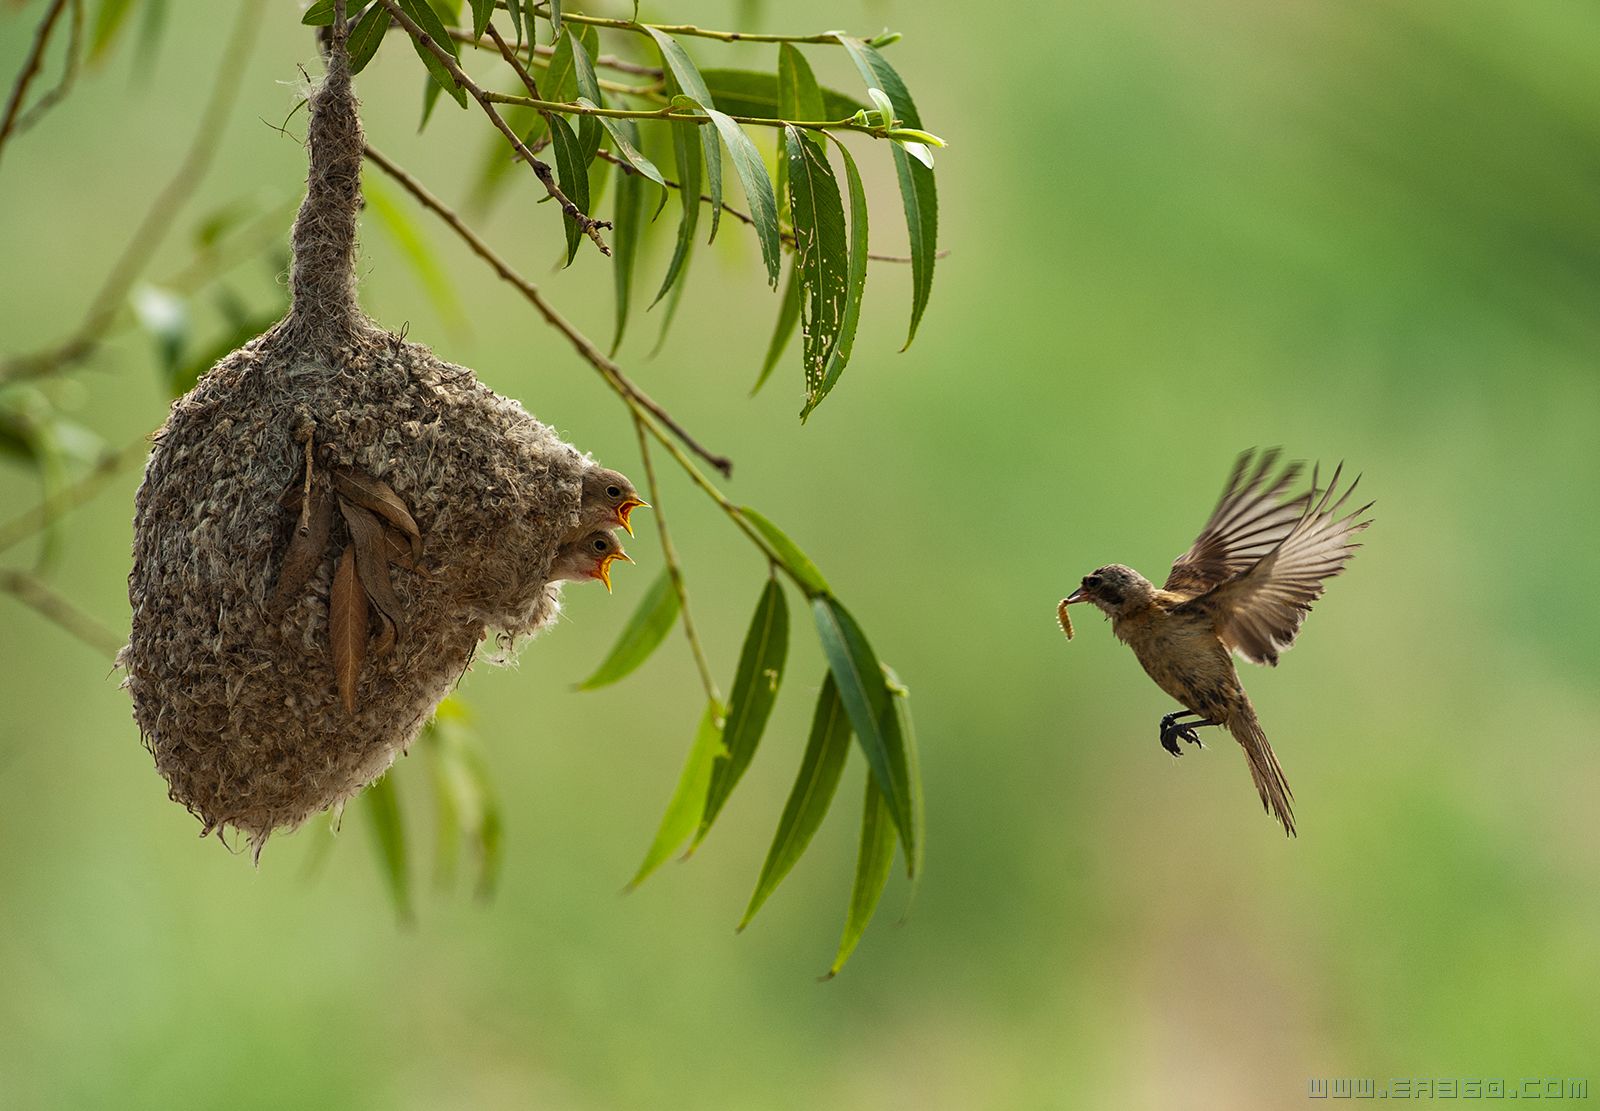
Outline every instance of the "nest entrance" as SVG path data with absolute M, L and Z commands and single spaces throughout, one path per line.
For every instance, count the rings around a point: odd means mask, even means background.
M 577 526 L 584 457 L 516 403 L 482 386 L 472 372 L 375 325 L 357 306 L 354 268 L 363 140 L 341 32 L 335 34 L 326 78 L 310 99 L 308 191 L 293 226 L 292 307 L 282 322 L 224 358 L 175 404 L 154 443 L 135 505 L 130 641 L 121 654 L 137 724 L 174 798 L 201 819 L 205 832 L 232 824 L 260 847 L 269 836 L 359 792 L 410 744 L 490 632 L 515 640 L 540 630 L 559 610 L 558 584 L 548 581 L 551 561 L 563 537 Z

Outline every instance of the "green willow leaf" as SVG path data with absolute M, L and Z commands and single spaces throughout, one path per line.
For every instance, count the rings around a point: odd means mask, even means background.
M 627 885 L 626 890 L 635 889 L 679 848 L 695 831 L 701 819 L 716 757 L 723 752 L 721 708 L 714 702 L 709 702 L 703 715 L 695 740 L 652 843 L 634 876 Z
M 520 48 L 524 39 L 524 20 L 522 4 L 523 0 L 508 0 L 507 8 L 509 17 L 513 25 L 516 40 L 515 45 Z
M 381 3 L 374 3 L 361 17 L 352 29 L 347 42 L 351 74 L 358 74 L 365 68 L 375 55 L 382 43 L 390 23 L 390 13 Z
M 785 43 L 780 45 L 779 62 L 780 118 L 793 121 L 821 121 L 829 118 L 823 95 L 812 70 L 802 53 L 791 44 Z M 819 134 L 805 136 L 821 147 L 825 139 Z
M 482 38 L 495 10 L 495 0 L 471 0 L 471 7 L 473 18 L 473 32 L 474 38 Z M 517 17 L 513 17 L 514 24 L 521 22 Z
M 676 123 L 670 127 L 673 142 L 680 201 L 682 208 L 675 247 L 662 284 L 651 304 L 652 308 L 661 300 L 685 272 L 692 252 L 701 203 L 701 174 L 702 154 L 698 132 L 702 126 Z
M 615 355 L 624 337 L 630 310 L 638 250 L 646 222 L 644 212 L 644 178 L 633 174 L 621 173 L 617 179 L 613 218 L 613 264 L 615 311 L 615 331 L 609 354 Z
M 574 51 L 574 39 L 569 35 L 557 35 L 548 66 L 538 82 L 541 93 L 545 99 L 564 103 L 573 101 L 578 91 L 575 72 Z
M 411 898 L 407 843 L 394 776 L 386 774 L 366 788 L 361 797 L 367 814 L 386 881 L 398 915 L 403 922 L 410 923 L 414 918 Z
M 758 531 L 778 555 L 782 564 L 795 578 L 809 598 L 830 593 L 830 587 L 813 561 L 800 550 L 787 534 L 758 511 L 749 506 L 742 506 L 739 511 L 742 517 Z
M 564 118 L 553 113 L 550 120 L 552 140 L 560 188 L 579 210 L 587 213 L 589 204 L 589 181 L 586 165 L 578 139 Z M 566 232 L 566 265 L 570 265 L 584 234 L 576 220 L 564 212 L 563 216 Z
M 648 31 L 657 43 L 665 67 L 669 70 L 683 94 L 694 100 L 700 108 L 710 111 L 716 108 L 717 104 L 694 62 L 678 42 L 669 35 L 649 26 Z M 697 129 L 703 150 L 708 190 L 711 199 L 711 226 L 707 242 L 714 241 L 719 225 L 723 200 L 722 159 L 717 132 L 698 124 Z
M 780 242 L 775 194 L 763 160 L 758 150 L 737 122 L 723 112 L 707 107 L 706 111 L 728 148 L 744 189 L 748 206 L 756 227 L 770 286 L 776 288 L 781 266 Z
M 580 101 L 586 99 L 594 107 L 604 107 L 606 102 L 599 86 L 593 63 L 598 44 L 592 28 L 584 27 L 573 39 L 572 57 L 574 76 Z M 583 163 L 586 167 L 593 161 L 601 143 L 602 126 L 599 119 L 591 115 L 580 115 L 577 124 L 577 134 L 583 155 Z M 570 25 L 566 34 L 573 36 Z
M 828 594 L 813 599 L 813 610 L 824 653 L 839 685 L 840 693 L 875 781 L 882 787 L 902 842 L 907 846 L 908 866 L 918 858 L 908 759 L 904 741 L 882 667 L 860 627 L 842 605 Z
M 406 211 L 374 175 L 373 179 L 363 182 L 363 193 L 369 209 L 386 232 L 397 245 L 447 327 L 460 331 L 466 327 L 465 312 L 455 292 L 455 285 L 435 255 L 422 230 L 408 215 Z
M 910 706 L 910 693 L 889 665 L 884 665 L 886 680 L 890 688 L 906 749 L 908 773 L 911 790 L 912 820 L 914 833 L 913 850 L 908 856 L 907 866 L 912 885 L 905 913 L 908 917 L 919 888 L 924 870 L 926 838 L 926 805 L 922 783 L 920 758 Z
M 807 748 L 751 900 L 737 929 L 743 930 L 804 853 L 831 805 L 849 750 L 852 730 L 831 671 L 825 675 L 815 710 Z
M 850 239 L 847 283 L 842 316 L 839 323 L 837 338 L 822 375 L 821 384 L 814 397 L 809 396 L 800 415 L 803 422 L 815 407 L 833 389 L 850 357 L 860 317 L 868 265 L 868 211 L 864 187 L 856 164 L 848 149 L 835 139 L 845 166 L 850 200 Z
M 638 136 L 637 129 L 632 120 L 597 117 L 613 140 L 614 152 L 642 176 L 657 184 L 660 190 L 659 202 L 653 215 L 657 215 L 665 204 L 668 190 L 663 176 L 653 162 L 638 149 Z M 581 107 L 600 107 L 585 95 L 576 100 Z
M 875 912 L 892 869 L 896 844 L 895 825 L 882 793 L 869 773 L 865 791 L 857 864 L 844 930 L 835 959 L 823 979 L 831 979 L 839 973 L 853 952 Z
M 402 10 L 425 31 L 431 40 L 459 60 L 458 50 L 438 14 L 426 0 L 399 0 Z M 466 107 L 467 97 L 466 90 L 456 83 L 449 70 L 429 49 L 413 38 L 413 46 L 435 82 L 455 99 L 462 108 Z
M 549 0 L 549 14 L 552 27 L 554 33 L 559 34 L 563 27 L 563 17 L 561 0 Z
M 903 350 L 911 345 L 929 299 L 937 252 L 937 194 L 933 171 L 911 156 L 897 142 L 892 152 L 907 222 L 913 273 L 913 296 L 910 326 Z M 849 53 L 868 86 L 882 89 L 888 96 L 900 120 L 908 128 L 921 130 L 920 117 L 905 85 L 897 73 L 878 51 L 864 42 L 841 34 L 836 37 Z
M 306 11 L 302 17 L 301 24 L 309 26 L 331 26 L 334 20 L 335 12 L 335 0 L 316 0 Z M 102 12 L 105 8 L 115 5 L 102 5 Z
M 743 645 L 730 700 L 723 736 L 727 759 L 715 763 L 700 825 L 693 844 L 702 842 L 755 754 L 780 687 L 788 649 L 789 620 L 787 604 L 781 585 L 774 579 L 769 579 L 755 610 Z
M 732 69 L 705 68 L 701 70 L 703 78 L 719 109 L 732 115 L 772 119 L 799 119 L 783 113 L 778 77 L 771 73 Z M 829 88 L 821 88 L 823 112 L 813 119 L 845 120 L 866 106 L 861 101 Z
M 796 244 L 794 265 L 801 284 L 800 303 L 805 402 L 803 419 L 825 395 L 824 384 L 843 327 L 849 282 L 845 216 L 837 182 L 824 152 L 802 137 L 797 129 L 785 126 L 791 209 Z
M 663 571 L 641 601 L 607 657 L 588 678 L 578 685 L 577 690 L 595 690 L 619 681 L 643 664 L 669 633 L 679 613 L 680 599 L 668 571 Z
M 792 336 L 800 315 L 800 283 L 796 266 L 791 261 L 788 279 L 784 286 L 779 313 L 759 376 L 751 392 L 752 397 L 759 392 L 777 365 Z M 785 160 L 779 165 L 787 165 Z

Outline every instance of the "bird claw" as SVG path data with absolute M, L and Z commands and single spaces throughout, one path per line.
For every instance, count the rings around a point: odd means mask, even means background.
M 1180 739 L 1203 749 L 1203 743 L 1192 725 L 1180 724 L 1164 718 L 1160 730 L 1160 742 L 1163 748 L 1176 758 L 1184 754 L 1176 742 Z

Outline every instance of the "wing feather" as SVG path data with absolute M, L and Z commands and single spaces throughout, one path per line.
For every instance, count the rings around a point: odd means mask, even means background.
M 1327 488 L 1320 489 L 1314 472 L 1311 491 L 1298 500 L 1306 506 L 1281 541 L 1245 571 L 1184 604 L 1203 608 L 1213 615 L 1218 635 L 1229 648 L 1254 663 L 1276 665 L 1281 653 L 1291 647 L 1313 602 L 1323 594 L 1326 580 L 1342 571 L 1359 546 L 1352 538 L 1372 523 L 1363 517 L 1373 502 L 1340 516 L 1360 480 L 1356 479 L 1334 500 L 1342 469 L 1341 463 Z
M 1275 479 L 1268 479 L 1282 452 L 1275 447 L 1257 454 L 1253 449 L 1240 454 L 1220 500 L 1192 547 L 1176 560 L 1163 589 L 1192 598 L 1240 575 L 1274 550 L 1300 521 L 1312 499 L 1312 491 L 1284 501 L 1283 495 L 1302 473 L 1303 465 L 1298 462 L 1287 463 Z

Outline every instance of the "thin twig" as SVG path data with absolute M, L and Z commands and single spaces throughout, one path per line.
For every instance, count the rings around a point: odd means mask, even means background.
M 8 570 L 0 572 L 0 591 L 11 594 L 85 644 L 114 659 L 124 644 L 123 638 L 77 608 L 35 576 L 23 571 Z
M 662 69 L 628 62 L 611 55 L 598 55 L 592 61 L 597 68 L 608 68 L 618 72 L 654 78 L 656 82 L 649 86 L 639 86 L 603 80 L 598 82 L 602 89 L 632 96 L 658 96 L 663 76 Z M 447 29 L 453 41 L 482 50 L 498 50 L 495 45 L 483 38 L 473 36 L 470 31 L 452 27 Z M 530 48 L 524 46 L 533 64 L 547 68 L 555 52 L 553 47 L 534 45 Z
M 827 45 L 839 45 L 837 35 L 833 33 L 806 35 L 767 34 L 710 30 L 691 25 L 671 25 L 638 23 L 634 21 L 563 12 L 562 21 L 646 34 L 653 30 L 676 36 L 700 37 L 727 42 L 787 43 Z M 549 19 L 548 7 L 541 5 L 535 8 L 536 15 Z
M 493 105 L 493 97 L 466 75 L 450 52 L 438 43 L 400 8 L 396 0 L 379 0 L 389 11 L 391 15 L 419 45 L 434 55 L 446 69 L 454 80 L 476 100 L 490 120 L 528 164 L 552 198 L 556 200 L 563 210 L 607 257 L 612 252 L 600 234 L 601 229 L 612 227 L 611 222 L 597 219 L 584 212 L 561 190 L 549 165 L 539 160 L 509 126 Z
M 719 707 L 723 705 L 721 695 L 711 671 L 708 659 L 693 622 L 685 580 L 677 554 L 671 540 L 644 422 L 636 415 L 634 423 L 652 506 L 652 515 L 657 523 L 663 555 L 674 589 L 678 596 L 683 629 L 690 646 L 708 700 Z
M 0 120 L 0 152 L 3 152 L 4 144 L 13 131 L 21 113 L 22 105 L 28 87 L 42 67 L 42 60 L 57 21 L 70 0 L 53 0 L 36 27 L 33 44 L 13 87 L 3 116 Z
M 731 476 L 732 461 L 705 448 L 668 413 L 625 376 L 620 367 L 550 305 L 536 286 L 514 270 L 451 209 L 402 168 L 368 145 L 364 149 L 365 156 L 397 182 L 419 202 L 442 220 L 504 280 L 515 287 L 575 348 L 630 405 L 642 409 L 667 428 L 692 451 L 725 476 Z
M 248 57 L 257 42 L 256 28 L 265 0 L 248 0 L 241 6 L 231 39 L 219 63 L 213 87 L 194 139 L 176 172 L 154 200 L 135 233 L 106 278 L 77 331 L 63 344 L 42 353 L 12 358 L 0 364 L 0 383 L 44 376 L 75 363 L 92 353 L 125 301 L 128 292 L 210 167 L 235 101 Z
M 150 438 L 144 436 L 116 451 L 103 455 L 85 476 L 72 485 L 61 489 L 0 527 L 0 551 L 4 551 L 44 528 L 63 513 L 86 502 L 99 492 L 116 473 L 145 459 L 149 450 Z
M 604 108 L 582 104 L 547 100 L 479 90 L 483 99 L 491 102 L 555 112 L 567 115 L 585 115 L 618 119 L 664 120 L 700 125 L 715 123 L 710 116 L 680 109 L 670 105 L 652 110 Z M 879 124 L 859 123 L 854 119 L 807 121 L 735 115 L 729 118 L 742 125 L 778 128 L 787 127 L 815 131 L 853 131 L 884 139 L 892 128 Z M 381 0 L 388 4 L 394 0 Z
M 69 35 L 62 74 L 55 85 L 43 95 L 17 119 L 14 130 L 19 133 L 30 128 L 67 95 L 75 82 L 80 65 L 80 49 L 84 19 L 83 0 L 71 0 L 70 12 Z

